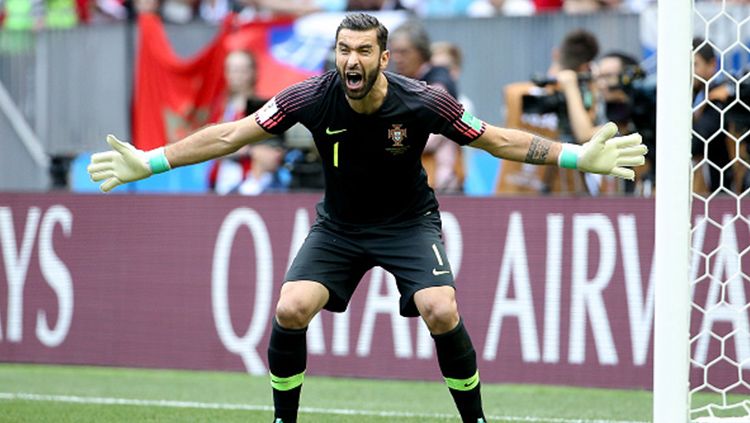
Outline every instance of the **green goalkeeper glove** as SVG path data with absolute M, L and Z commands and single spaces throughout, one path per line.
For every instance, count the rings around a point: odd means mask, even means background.
M 107 135 L 107 141 L 113 150 L 92 155 L 87 171 L 94 182 L 105 180 L 100 186 L 101 192 L 108 192 L 122 184 L 147 178 L 151 175 L 168 171 L 171 167 L 165 156 L 163 147 L 145 152 L 136 148 L 130 144 L 122 142 L 112 135 Z
M 578 145 L 566 143 L 562 145 L 562 150 L 558 159 L 558 166 L 566 168 L 577 169 L 585 172 L 609 175 L 625 179 L 634 180 L 635 172 L 625 167 L 639 166 L 645 163 L 645 155 L 649 149 L 643 144 L 640 134 L 636 133 L 625 136 L 612 138 L 619 130 L 614 123 L 608 122 L 597 132 L 590 141 L 582 145 Z

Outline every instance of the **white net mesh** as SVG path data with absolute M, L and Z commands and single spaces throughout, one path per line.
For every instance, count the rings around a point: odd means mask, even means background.
M 695 422 L 750 421 L 750 274 L 744 271 L 750 264 L 750 149 L 750 67 L 750 6 L 723 1 L 719 2 L 696 2 L 694 9 L 694 28 L 697 39 L 694 43 L 693 166 L 693 207 L 691 285 L 693 295 L 691 317 L 690 417 Z

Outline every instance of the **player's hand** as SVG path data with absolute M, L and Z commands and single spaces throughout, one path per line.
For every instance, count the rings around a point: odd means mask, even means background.
M 641 135 L 637 133 L 619 137 L 614 137 L 618 130 L 617 126 L 613 123 L 609 122 L 596 132 L 590 141 L 582 145 L 578 155 L 577 167 L 580 171 L 609 175 L 625 179 L 634 180 L 635 172 L 627 167 L 639 166 L 645 163 L 645 155 L 649 149 L 642 143 Z
M 101 191 L 107 192 L 124 183 L 140 180 L 151 176 L 152 172 L 146 152 L 137 149 L 129 143 L 125 143 L 119 140 L 113 135 L 107 135 L 107 141 L 113 150 L 93 154 L 87 170 L 93 182 L 104 181 L 100 186 Z

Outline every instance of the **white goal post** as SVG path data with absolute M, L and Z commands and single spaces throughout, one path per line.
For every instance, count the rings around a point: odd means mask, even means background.
M 689 267 L 690 247 L 690 192 L 691 158 L 690 146 L 692 119 L 691 105 L 692 67 L 692 1 L 678 0 L 658 0 L 657 36 L 657 107 L 656 142 L 656 176 L 657 186 L 655 198 L 655 299 L 653 415 L 655 423 L 680 423 L 689 421 L 689 324 L 690 302 Z
M 713 423 L 750 422 L 750 272 L 745 271 L 750 263 L 750 6 L 726 0 L 698 3 L 682 0 L 658 0 L 657 33 L 657 91 L 655 239 L 655 301 L 653 419 L 654 423 Z M 693 123 L 704 118 L 713 120 L 715 126 Z

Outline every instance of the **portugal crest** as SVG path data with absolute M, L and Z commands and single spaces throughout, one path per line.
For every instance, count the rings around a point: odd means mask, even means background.
M 388 130 L 388 139 L 393 142 L 393 147 L 402 147 L 404 139 L 407 137 L 407 128 L 402 128 L 402 124 L 393 124 L 391 129 Z

